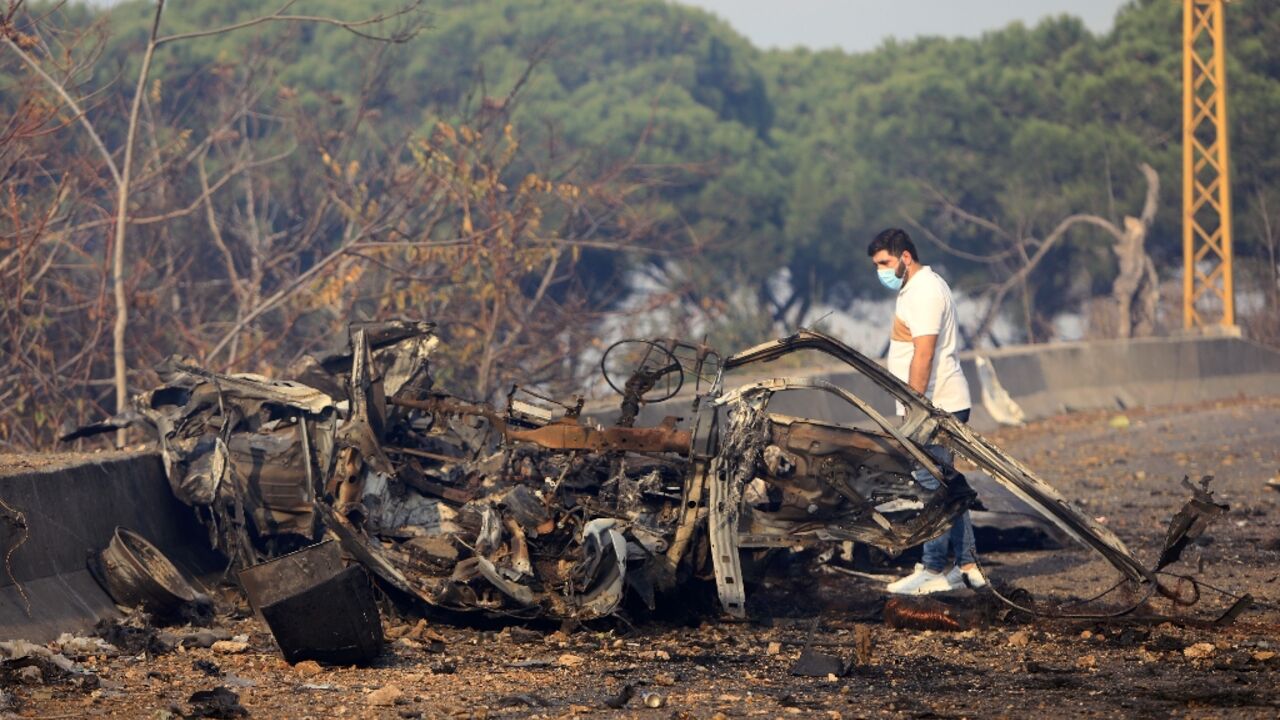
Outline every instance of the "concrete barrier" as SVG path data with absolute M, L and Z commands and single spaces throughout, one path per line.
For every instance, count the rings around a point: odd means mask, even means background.
M 48 641 L 64 631 L 78 631 L 92 626 L 98 619 L 116 614 L 115 605 L 86 569 L 87 555 L 105 548 L 116 526 L 125 526 L 145 536 L 190 575 L 203 574 L 218 566 L 202 526 L 198 525 L 192 511 L 172 496 L 159 456 L 149 453 L 114 453 L 101 455 L 57 456 L 58 460 L 35 468 L 0 468 L 0 556 L 8 568 L 0 568 L 0 639 L 22 638 L 38 642 Z M 25 520 L 26 530 L 18 526 L 17 512 Z
M 1030 420 L 1077 410 L 1167 405 L 1216 400 L 1242 395 L 1280 395 L 1280 352 L 1241 338 L 1221 337 L 1171 337 L 1050 344 L 1009 348 L 982 353 L 989 359 L 1002 386 Z M 974 385 L 977 375 L 971 356 L 964 363 L 973 390 L 982 390 Z M 979 422 L 990 423 L 989 414 L 981 409 Z

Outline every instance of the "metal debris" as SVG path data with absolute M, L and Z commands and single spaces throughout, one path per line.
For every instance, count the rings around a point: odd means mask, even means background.
M 1229 509 L 1228 505 L 1213 502 L 1212 492 L 1207 488 L 1214 477 L 1207 474 L 1201 478 L 1199 487 L 1193 486 L 1188 476 L 1183 478 L 1182 485 L 1192 491 L 1193 495 L 1173 517 L 1170 522 L 1161 554 L 1155 569 L 1159 571 L 1178 560 L 1187 545 L 1201 536 L 1214 519 Z
M 149 613 L 163 618 L 176 617 L 184 606 L 209 600 L 197 592 L 185 575 L 157 548 L 139 534 L 125 528 L 117 527 L 108 546 L 98 555 L 98 565 L 90 565 L 100 575 L 99 580 L 117 605 L 129 608 L 140 608 Z
M 60 653 L 53 652 L 49 648 L 18 639 L 0 642 L 0 687 L 7 688 L 20 682 L 57 683 L 68 683 L 80 689 L 90 690 L 98 686 L 97 675 Z
M 250 716 L 248 710 L 241 705 L 238 694 L 223 686 L 219 686 L 210 690 L 198 691 L 192 694 L 188 700 L 191 710 L 185 717 L 192 718 L 203 718 L 230 719 Z
M 111 618 L 100 620 L 93 629 L 98 640 L 132 655 L 145 654 L 152 656 L 163 655 L 173 651 L 179 642 L 175 637 L 154 627 L 149 617 L 143 612 L 130 612 L 120 619 Z
M 692 579 L 714 580 L 725 612 L 745 616 L 749 578 L 743 558 L 790 548 L 829 549 L 855 540 L 894 554 L 939 535 L 976 497 L 961 474 L 927 454 L 926 445 L 943 445 L 970 461 L 1066 536 L 1100 553 L 1128 579 L 1143 584 L 1154 578 L 1116 536 L 1003 451 L 922 397 L 870 359 L 823 333 L 806 331 L 723 358 L 709 348 L 671 340 L 641 341 L 632 367 L 612 347 L 602 363 L 607 382 L 623 395 L 618 421 L 610 427 L 584 417 L 582 398 L 555 400 L 532 388 L 512 387 L 504 406 L 462 400 L 435 389 L 428 369 L 436 340 L 431 323 L 401 322 L 353 324 L 345 348 L 326 356 L 305 359 L 292 369 L 295 381 L 212 373 L 178 360 L 159 369 L 163 385 L 136 398 L 135 415 L 156 431 L 172 490 L 206 524 L 212 543 L 242 569 L 334 537 L 350 560 L 365 567 L 396 606 L 422 614 L 481 613 L 494 616 L 592 619 L 615 613 L 629 594 L 650 608 Z M 802 351 L 818 351 L 860 372 L 906 408 L 905 422 L 890 422 L 859 395 L 812 378 L 774 378 L 727 390 L 724 373 Z M 769 413 L 770 398 L 793 390 L 823 391 L 861 410 L 875 430 Z M 653 427 L 636 426 L 642 404 L 670 397 L 687 384 L 694 386 L 689 418 L 668 417 Z M 938 490 L 924 490 L 910 475 L 919 465 L 942 481 Z
M 308 660 L 345 665 L 370 663 L 381 652 L 383 640 L 382 625 L 367 575 L 361 566 L 343 568 L 337 543 L 327 541 L 241 571 L 240 579 L 252 606 L 260 613 L 276 640 L 286 661 L 293 664 Z
M 625 684 L 616 696 L 611 697 L 605 700 L 603 704 L 612 709 L 623 709 L 635 694 L 635 686 L 631 684 Z

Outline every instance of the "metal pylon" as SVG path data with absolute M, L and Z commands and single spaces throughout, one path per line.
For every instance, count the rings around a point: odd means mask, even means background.
M 1224 28 L 1224 0 L 1184 0 L 1183 93 L 1183 153 L 1184 327 L 1190 330 L 1216 324 L 1234 327 L 1234 304 L 1232 274 L 1232 223 L 1226 97 Z

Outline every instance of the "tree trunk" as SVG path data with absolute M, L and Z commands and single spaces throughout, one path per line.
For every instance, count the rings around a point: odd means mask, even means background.
M 124 269 L 127 211 L 130 193 L 133 152 L 142 100 L 146 90 L 146 83 L 156 47 L 156 39 L 165 0 L 158 0 L 153 24 L 139 74 L 129 118 L 119 190 L 114 239 L 112 250 L 112 279 L 115 314 L 113 329 L 113 352 L 115 403 L 117 413 L 125 412 L 128 400 L 127 371 L 125 344 L 127 335 L 128 305 L 125 289 Z M 127 430 L 122 429 L 117 432 L 117 445 L 122 446 L 126 442 Z
M 1154 220 L 1158 205 L 1159 179 L 1154 169 L 1144 163 L 1140 167 L 1147 181 L 1147 192 L 1141 217 L 1125 217 L 1123 232 L 1112 232 L 1116 239 L 1113 248 L 1119 262 L 1119 271 L 1112 287 L 1112 297 L 1115 304 L 1117 336 L 1123 338 L 1150 336 L 1154 331 L 1159 296 L 1158 279 L 1153 262 L 1145 251 L 1146 237 Z

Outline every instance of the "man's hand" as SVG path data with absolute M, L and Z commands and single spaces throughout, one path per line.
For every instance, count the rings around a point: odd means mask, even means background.
M 926 394 L 932 371 L 933 362 L 938 336 L 937 334 L 912 337 L 913 353 L 909 371 L 909 385 L 922 395 Z

